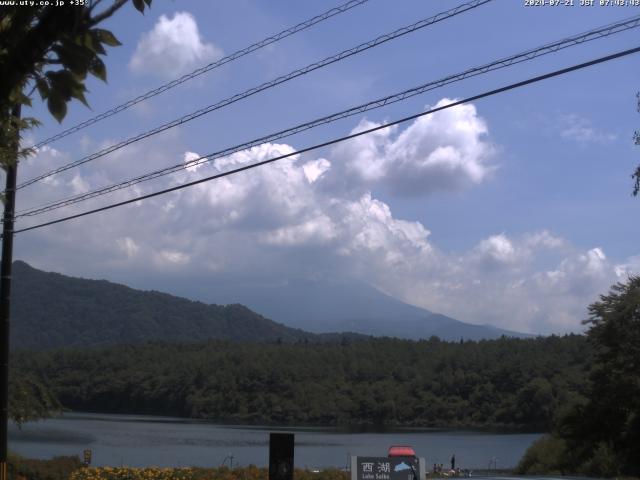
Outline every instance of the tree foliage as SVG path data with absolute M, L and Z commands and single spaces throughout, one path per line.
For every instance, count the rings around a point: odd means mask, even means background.
M 32 94 L 37 90 L 42 100 L 46 102 L 50 112 L 60 123 L 66 115 L 68 102 L 74 98 L 88 106 L 85 83 L 88 73 L 106 82 L 106 66 L 101 56 L 106 55 L 107 49 L 121 44 L 111 32 L 97 27 L 99 23 L 108 18 L 126 4 L 129 0 L 114 0 L 100 11 L 98 7 L 104 0 L 86 1 L 84 6 L 71 6 L 39 5 L 45 2 L 34 2 L 35 6 L 0 6 L 0 165 L 15 161 L 15 143 L 19 141 L 20 131 L 35 126 L 38 121 L 30 117 L 17 123 L 12 120 L 12 111 L 16 105 L 30 106 Z M 133 5 L 143 13 L 145 6 L 150 6 L 152 0 L 133 0 Z M 20 156 L 28 155 L 29 151 L 21 151 Z
M 167 415 L 246 423 L 446 427 L 484 427 L 539 431 L 549 430 L 554 413 L 559 406 L 578 402 L 582 397 L 590 347 L 581 335 L 532 339 L 503 339 L 477 342 L 447 343 L 435 338 L 417 342 L 387 338 L 339 344 L 283 343 L 268 344 L 219 342 L 181 345 L 159 343 L 140 345 L 16 354 L 14 361 L 30 372 L 50 380 L 52 390 L 66 408 L 83 411 Z
M 593 349 L 593 363 L 591 367 L 585 401 L 559 415 L 554 436 L 565 444 L 566 448 L 561 465 L 555 465 L 550 471 L 557 470 L 560 466 L 567 472 L 606 477 L 620 475 L 640 476 L 640 277 L 632 277 L 625 283 L 616 283 L 609 292 L 589 307 L 590 318 L 584 322 L 589 325 L 587 337 Z M 521 473 L 534 473 L 532 470 Z
M 550 435 L 544 435 L 526 450 L 516 469 L 516 473 L 530 475 L 564 475 L 565 471 L 567 467 L 566 462 L 567 452 L 566 443 L 563 439 Z
M 12 420 L 20 425 L 26 422 L 46 418 L 56 413 L 61 411 L 61 405 L 44 380 L 39 378 L 32 373 L 26 373 L 18 370 L 14 372 L 10 381 L 8 404 L 9 414 Z
M 106 68 L 101 56 L 106 55 L 106 48 L 121 45 L 111 32 L 97 27 L 99 23 L 108 18 L 126 4 L 128 0 L 113 0 L 109 3 L 102 0 L 92 0 L 80 5 L 55 6 L 52 2 L 32 2 L 33 5 L 0 5 L 0 167 L 5 168 L 31 153 L 31 149 L 20 149 L 21 132 L 40 124 L 35 118 L 18 118 L 21 106 L 31 106 L 33 93 L 37 90 L 42 100 L 46 101 L 50 113 L 61 123 L 66 114 L 68 102 L 75 98 L 88 106 L 85 83 L 88 73 L 106 82 Z M 42 381 L 32 375 L 15 374 L 9 390 L 10 414 L 18 423 L 44 417 L 59 408 L 57 401 L 50 393 Z M 151 0 L 132 0 L 135 7 L 141 12 L 151 4 Z

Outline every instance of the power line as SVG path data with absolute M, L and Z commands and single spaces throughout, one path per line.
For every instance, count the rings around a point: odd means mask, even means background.
M 411 115 L 392 122 L 308 147 L 286 154 L 275 157 L 197 180 L 155 192 L 80 213 L 36 225 L 15 230 L 14 233 L 19 233 L 37 229 L 108 210 L 168 193 L 220 178 L 235 174 L 287 158 L 348 140 L 428 115 L 450 108 L 511 90 L 598 64 L 640 52 L 640 46 L 568 67 L 492 90 L 423 112 Z
M 585 32 L 476 67 L 422 85 L 320 118 L 204 156 L 157 170 L 117 183 L 91 191 L 69 197 L 18 212 L 17 218 L 37 215 L 114 192 L 150 180 L 210 161 L 265 143 L 281 139 L 329 123 L 401 101 L 451 83 L 523 62 L 573 46 L 604 37 L 640 26 L 640 15 Z
M 89 119 L 44 140 L 36 144 L 33 148 L 38 148 L 58 140 L 123 111 L 141 102 L 161 94 L 198 76 L 238 59 L 251 53 L 297 33 L 328 19 L 365 3 L 370 0 L 351 0 L 345 3 L 278 33 L 237 51 L 216 61 L 193 71 L 145 93 L 139 96 Z
M 447 19 L 490 2 L 493 0 L 474 0 L 446 11 L 383 35 L 371 40 L 309 65 L 225 99 L 167 123 L 111 146 L 92 154 L 21 183 L 17 186 L 18 190 L 27 186 L 54 175 L 99 158 L 134 143 L 172 128 L 183 124 L 248 97 L 331 64 L 365 51 L 392 40 Z

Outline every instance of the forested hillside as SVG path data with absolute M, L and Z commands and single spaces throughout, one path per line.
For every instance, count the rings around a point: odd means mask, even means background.
M 243 344 L 219 342 L 185 345 L 156 344 L 16 354 L 12 362 L 37 376 L 47 379 L 64 407 L 87 411 L 170 415 L 248 423 L 272 423 L 340 425 L 453 426 L 507 428 L 536 431 L 547 430 L 554 412 L 580 398 L 591 354 L 589 346 L 581 335 L 532 339 L 504 339 L 487 341 L 446 343 L 437 339 L 415 342 L 390 339 L 376 339 L 348 344 Z
M 213 338 L 240 341 L 296 341 L 303 340 L 322 341 L 321 337 L 271 321 L 241 305 L 208 305 L 154 291 L 141 291 L 110 282 L 68 277 L 57 273 L 43 272 L 17 260 L 13 266 L 15 280 L 12 292 L 12 315 L 11 344 L 13 349 L 42 349 L 69 346 L 88 346 L 114 344 L 143 343 L 150 340 L 181 342 L 201 341 Z

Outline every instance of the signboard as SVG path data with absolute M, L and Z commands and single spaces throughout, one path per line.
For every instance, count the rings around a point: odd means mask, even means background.
M 424 480 L 424 459 L 412 457 L 357 457 L 353 456 L 351 459 L 351 480 Z

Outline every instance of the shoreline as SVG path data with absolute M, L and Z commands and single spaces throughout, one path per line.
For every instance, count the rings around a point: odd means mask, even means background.
M 95 411 L 82 411 L 64 410 L 60 414 L 49 418 L 86 419 L 109 422 L 114 421 L 120 417 L 122 421 L 141 422 L 152 422 L 186 424 L 198 424 L 229 428 L 259 430 L 300 431 L 342 433 L 346 434 L 369 433 L 391 434 L 396 433 L 422 433 L 455 432 L 508 435 L 513 434 L 537 434 L 542 435 L 548 432 L 513 427 L 498 426 L 441 425 L 435 426 L 388 425 L 378 425 L 371 423 L 345 425 L 304 423 L 288 424 L 263 422 L 235 421 L 227 419 L 210 419 L 138 413 L 130 413 Z M 104 418 L 106 416 L 113 417 L 115 420 Z

